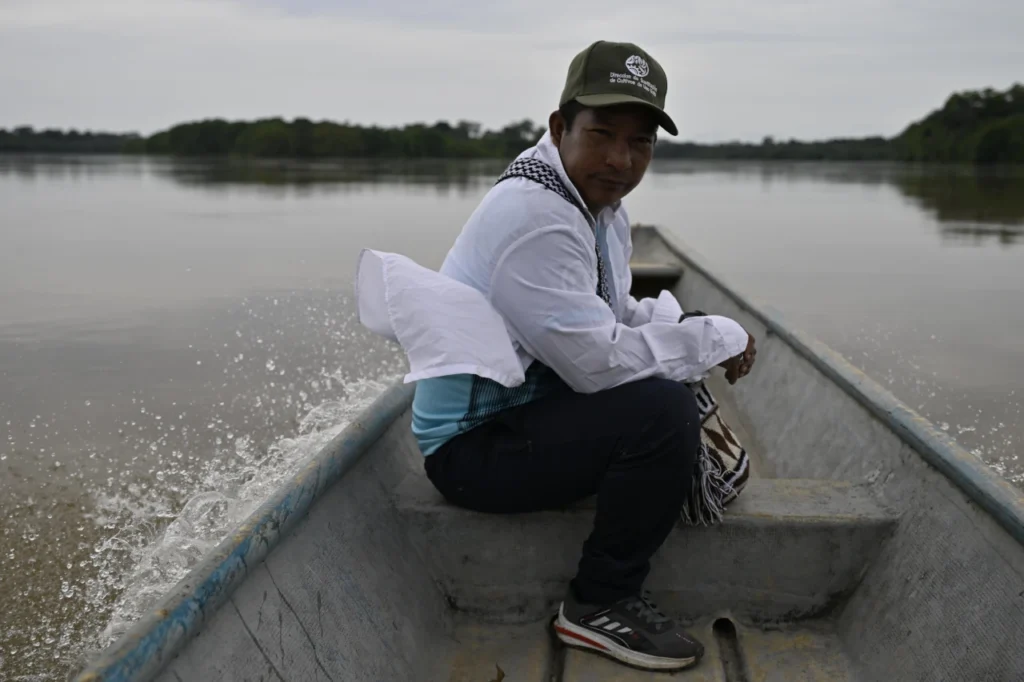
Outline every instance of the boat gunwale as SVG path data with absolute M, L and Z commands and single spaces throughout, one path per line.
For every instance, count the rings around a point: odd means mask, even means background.
M 143 682 L 153 679 L 230 597 L 247 576 L 306 515 L 315 502 L 352 469 L 411 404 L 414 388 L 398 380 L 380 395 L 334 438 L 314 455 L 270 497 L 179 582 L 163 599 L 126 633 L 75 676 L 76 682 Z
M 782 314 L 773 308 L 756 304 L 738 292 L 707 266 L 697 252 L 666 230 L 650 225 L 636 225 L 633 230 L 646 229 L 653 230 L 669 251 L 683 263 L 684 269 L 692 268 L 766 328 L 769 335 L 776 335 L 829 379 L 885 424 L 926 462 L 941 473 L 987 513 L 1020 544 L 1024 547 L 1024 495 L 928 420 L 910 408 L 878 383 L 863 373 L 837 352 L 821 342 L 789 325 Z

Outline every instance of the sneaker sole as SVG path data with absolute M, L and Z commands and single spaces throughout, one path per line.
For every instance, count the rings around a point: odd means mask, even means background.
M 669 658 L 634 652 L 599 634 L 571 623 L 564 618 L 560 609 L 558 614 L 551 621 L 553 631 L 558 640 L 569 647 L 599 654 L 636 669 L 648 671 L 676 671 L 690 667 L 698 661 L 698 657 L 678 658 Z

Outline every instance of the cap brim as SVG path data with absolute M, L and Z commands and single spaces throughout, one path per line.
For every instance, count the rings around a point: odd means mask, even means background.
M 670 117 L 661 109 L 644 99 L 624 94 L 600 94 L 596 95 L 583 95 L 574 99 L 584 106 L 597 108 L 623 104 L 638 104 L 650 109 L 656 116 L 660 126 L 670 134 L 674 136 L 678 135 L 678 129 Z

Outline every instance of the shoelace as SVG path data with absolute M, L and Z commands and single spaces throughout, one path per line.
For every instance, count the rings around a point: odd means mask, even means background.
M 672 626 L 673 623 L 671 619 L 664 615 L 649 598 L 649 592 L 645 590 L 624 606 L 627 611 L 635 611 L 639 619 L 645 623 L 651 625 L 655 632 L 660 632 L 664 629 Z

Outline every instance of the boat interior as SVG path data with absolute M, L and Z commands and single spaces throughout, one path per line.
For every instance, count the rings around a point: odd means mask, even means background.
M 548 622 L 568 587 L 594 516 L 593 499 L 555 512 L 488 516 L 449 505 L 429 483 L 409 425 L 412 386 L 394 386 L 231 537 L 151 615 L 78 679 L 86 682 L 106 679 L 172 682 L 243 680 L 506 682 L 594 682 L 669 679 L 716 682 L 1012 680 L 1024 669 L 1024 554 L 1021 550 L 1019 495 L 829 350 L 792 333 L 731 291 L 649 227 L 634 232 L 634 290 L 670 288 L 685 307 L 718 312 L 738 320 L 758 337 L 758 368 L 733 388 L 715 377 L 709 385 L 752 458 L 752 480 L 714 526 L 678 526 L 655 556 L 646 586 L 662 611 L 685 622 L 705 646 L 705 657 L 693 668 L 665 674 L 635 670 L 590 652 L 562 647 L 552 636 Z
M 630 669 L 601 655 L 562 646 L 551 634 L 550 619 L 571 579 L 594 514 L 593 499 L 561 511 L 505 516 L 475 513 L 450 506 L 426 479 L 415 443 L 408 437 L 407 412 L 367 458 L 365 476 L 379 480 L 369 489 L 355 472 L 338 484 L 365 498 L 364 509 L 339 513 L 326 531 L 354 535 L 337 544 L 341 551 L 357 549 L 363 561 L 336 576 L 338 563 L 319 556 L 301 557 L 282 546 L 255 575 L 261 595 L 234 598 L 235 609 L 263 643 L 267 659 L 278 659 L 276 674 L 265 659 L 266 679 L 293 679 L 287 660 L 306 661 L 308 679 L 327 679 L 329 648 L 318 654 L 309 630 L 325 631 L 323 592 L 302 589 L 304 605 L 290 604 L 277 584 L 310 578 L 345 585 L 328 590 L 342 594 L 331 630 L 346 638 L 376 640 L 382 626 L 401 630 L 402 651 L 379 651 L 379 676 L 362 672 L 366 679 L 400 679 L 387 661 L 414 651 L 428 652 L 418 679 L 454 682 L 582 682 L 648 680 L 654 675 L 706 682 L 799 682 L 857 680 L 843 647 L 842 607 L 893 532 L 898 517 L 874 498 L 868 487 L 848 482 L 777 477 L 730 397 L 728 386 L 720 379 L 711 382 L 725 417 L 752 455 L 752 480 L 720 524 L 709 527 L 678 527 L 656 556 L 647 585 L 660 609 L 690 624 L 707 651 L 696 667 L 674 673 L 654 673 Z M 635 292 L 672 285 L 681 275 L 677 265 L 634 263 Z M 388 511 L 377 509 L 386 495 Z M 270 606 L 278 620 L 266 618 Z
M 707 651 L 698 666 L 671 674 L 632 670 L 594 653 L 563 647 L 550 633 L 550 619 L 573 574 L 594 513 L 593 499 L 564 510 L 508 516 L 474 513 L 449 505 L 426 479 L 414 440 L 402 435 L 408 428 L 408 412 L 357 468 L 336 485 L 344 489 L 315 507 L 300 534 L 285 539 L 221 610 L 263 652 L 254 656 L 247 646 L 232 650 L 243 657 L 234 661 L 221 639 L 202 632 L 191 647 L 213 647 L 207 654 L 177 659 L 160 679 L 166 682 L 195 679 L 184 658 L 206 665 L 218 657 L 219 679 L 237 679 L 238 669 L 250 670 L 245 679 L 325 679 L 563 682 L 649 680 L 651 676 L 713 682 L 858 680 L 844 652 L 841 608 L 892 534 L 898 519 L 863 486 L 836 481 L 775 478 L 762 459 L 754 463 L 752 480 L 721 523 L 708 527 L 678 527 L 655 557 L 648 585 L 659 608 L 690 623 Z M 306 532 L 330 535 L 329 543 L 302 541 Z M 350 643 L 341 647 L 320 641 L 327 632 Z M 742 430 L 742 422 L 732 409 L 726 416 Z M 351 665 L 350 677 L 336 674 Z

